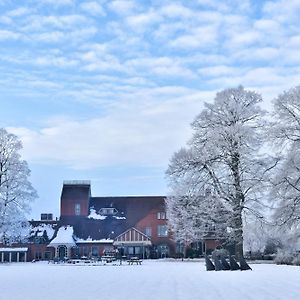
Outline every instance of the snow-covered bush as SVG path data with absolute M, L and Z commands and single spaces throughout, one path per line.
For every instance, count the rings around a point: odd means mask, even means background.
M 268 238 L 266 244 L 264 251 L 264 254 L 267 255 L 274 254 L 278 252 L 278 249 L 281 249 L 283 246 L 281 241 L 277 238 Z
M 297 253 L 292 262 L 293 266 L 294 265 L 300 266 L 300 253 Z
M 225 258 L 229 257 L 229 251 L 225 249 L 215 249 L 212 253 L 212 257 L 213 259 L 218 258 L 218 259 Z
M 276 257 L 275 255 L 275 260 L 274 260 L 276 264 L 284 264 L 291 265 L 294 259 L 294 256 L 292 252 L 287 250 L 280 250 L 279 252 L 278 250 Z

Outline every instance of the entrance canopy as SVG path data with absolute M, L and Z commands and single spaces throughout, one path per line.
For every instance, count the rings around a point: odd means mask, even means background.
M 140 231 L 133 227 L 116 237 L 114 242 L 113 245 L 116 246 L 121 246 L 128 245 L 133 246 L 137 245 L 142 246 L 150 246 L 152 245 L 151 240 L 149 237 Z
M 72 226 L 62 226 L 64 227 L 60 227 L 55 238 L 52 240 L 48 246 L 57 247 L 61 245 L 66 245 L 64 246 L 71 247 L 76 246 L 76 244 L 74 238 L 74 231 Z

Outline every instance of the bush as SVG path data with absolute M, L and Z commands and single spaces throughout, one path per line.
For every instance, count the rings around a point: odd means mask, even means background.
M 245 253 L 244 256 L 246 259 L 255 260 L 260 260 L 264 259 L 264 257 L 261 251 L 249 251 Z
M 288 251 L 280 250 L 282 251 L 278 251 L 276 257 L 275 255 L 275 260 L 274 260 L 276 264 L 285 264 L 290 265 L 292 264 L 294 259 L 294 254 L 293 256 L 292 252 Z
M 281 241 L 278 240 L 273 238 L 269 238 L 266 243 L 266 244 L 264 252 L 265 255 L 268 255 L 277 253 L 278 250 L 282 248 L 282 244 Z
M 212 257 L 213 259 L 218 258 L 218 259 L 225 258 L 229 257 L 229 251 L 225 249 L 215 249 L 212 253 Z
M 293 265 L 300 266 L 300 253 L 296 254 L 292 262 Z

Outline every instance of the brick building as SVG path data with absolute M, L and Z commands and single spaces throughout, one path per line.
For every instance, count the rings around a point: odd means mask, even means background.
M 102 256 L 105 251 L 111 251 L 116 248 L 122 256 L 138 256 L 142 258 L 158 258 L 172 256 L 176 256 L 178 252 L 182 252 L 182 248 L 173 241 L 170 233 L 167 228 L 167 220 L 164 196 L 135 196 L 113 197 L 92 197 L 90 181 L 65 181 L 62 188 L 60 203 L 60 218 L 54 221 L 51 214 L 41 214 L 41 221 L 31 221 L 31 231 L 28 243 L 11 247 L 0 248 L 0 261 L 30 261 L 34 259 L 43 260 L 58 258 L 72 258 L 98 256 Z M 214 239 L 209 239 L 200 245 L 200 253 L 204 250 L 205 244 L 208 249 L 216 246 Z

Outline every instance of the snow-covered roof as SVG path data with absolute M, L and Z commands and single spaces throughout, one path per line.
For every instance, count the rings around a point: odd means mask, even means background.
M 64 245 L 70 245 L 74 246 L 76 245 L 74 239 L 73 234 L 74 236 L 74 230 L 72 226 L 62 226 L 64 227 L 60 227 L 55 238 L 50 242 L 49 246 Z
M 7 247 L 5 248 L 0 248 L 0 252 L 27 252 L 28 248 L 27 247 L 17 248 Z
M 77 239 L 76 242 L 77 244 L 86 243 L 96 243 L 111 244 L 115 241 L 111 239 L 106 239 L 94 240 L 90 237 L 86 238 L 88 239 Z
M 55 224 L 40 224 L 37 226 L 32 226 L 30 235 L 33 236 L 43 236 L 44 231 L 46 231 L 47 235 L 50 241 L 53 237 L 55 232 L 55 229 L 52 227 L 57 225 Z
M 122 216 L 113 216 L 113 218 L 121 220 L 119 219 L 126 219 L 126 217 Z
M 92 219 L 103 220 L 107 218 L 108 217 L 100 214 L 97 214 L 96 210 L 92 208 L 90 209 L 90 213 L 88 217 L 88 218 Z

